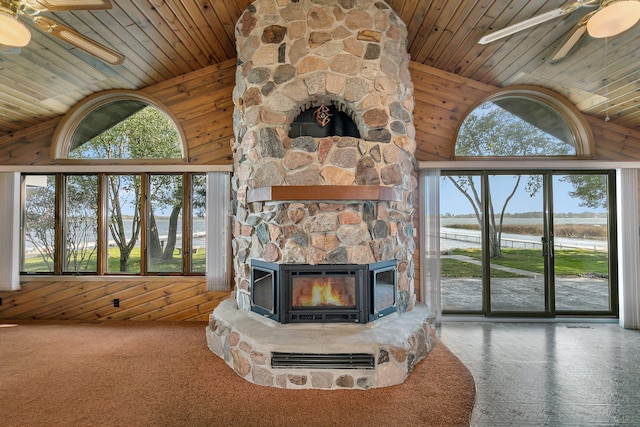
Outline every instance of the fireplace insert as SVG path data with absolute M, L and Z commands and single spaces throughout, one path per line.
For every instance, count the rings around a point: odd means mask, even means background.
M 251 294 L 251 310 L 279 322 L 285 323 L 339 322 L 366 323 L 392 313 L 396 311 L 397 286 L 396 261 L 394 260 L 370 264 L 336 264 L 318 265 L 296 264 L 276 264 L 252 259 L 251 264 L 252 287 Z

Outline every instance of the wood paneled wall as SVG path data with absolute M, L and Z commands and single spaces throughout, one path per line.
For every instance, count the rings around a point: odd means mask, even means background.
M 417 161 L 444 161 L 453 159 L 455 138 L 459 124 L 470 109 L 482 99 L 498 88 L 474 81 L 424 65 L 413 62 L 410 65 L 410 71 L 414 85 L 414 96 L 415 100 L 414 115 L 414 124 L 416 128 L 416 140 L 417 146 L 416 155 Z
M 129 278 L 119 279 L 111 277 L 107 280 L 69 278 L 61 277 L 57 280 L 30 280 L 21 284 L 22 289 L 18 291 L 1 291 L 0 319 L 48 319 L 82 321 L 125 320 L 204 321 L 208 321 L 211 312 L 221 300 L 229 296 L 229 292 L 210 292 L 206 290 L 206 282 L 204 278 L 177 277 L 173 278 Z M 119 307 L 114 307 L 114 299 L 119 299 Z
M 230 141 L 233 137 L 233 112 L 232 93 L 235 82 L 236 60 L 229 60 L 146 88 L 140 91 L 161 101 L 176 117 L 186 136 L 190 165 L 216 165 L 232 163 Z M 498 88 L 413 62 L 410 69 L 414 84 L 415 109 L 414 113 L 417 147 L 416 158 L 420 161 L 453 160 L 453 145 L 459 124 L 469 110 Z M 0 165 L 50 165 L 51 140 L 60 118 L 0 138 Z M 595 138 L 597 160 L 610 161 L 640 161 L 640 132 L 587 116 Z
M 414 88 L 415 105 L 414 114 L 417 147 L 416 158 L 420 161 L 446 161 L 454 159 L 454 143 L 459 125 L 469 111 L 498 88 L 471 80 L 418 63 L 412 62 L 410 67 Z M 597 161 L 640 161 L 640 132 L 594 118 L 585 116 L 593 132 Z
M 235 85 L 236 59 L 214 65 L 150 87 L 141 91 L 162 101 L 176 117 L 186 137 L 189 157 L 189 164 L 209 165 L 214 164 L 232 164 L 231 141 L 234 137 L 233 124 L 233 109 L 232 92 Z
M 31 279 L 22 282 L 22 290 L 1 292 L 0 319 L 64 319 L 85 321 L 110 319 L 155 320 L 207 320 L 209 314 L 221 299 L 227 297 L 228 293 L 208 292 L 203 278 L 138 278 L 116 279 L 112 278 L 83 280 L 61 277 L 56 281 Z M 187 138 L 189 164 L 206 165 L 232 164 L 229 140 L 233 139 L 233 106 L 231 96 L 235 81 L 236 61 L 231 60 L 151 86 L 141 91 L 161 101 L 177 118 Z M 416 156 L 419 161 L 449 160 L 453 158 L 453 143 L 460 121 L 470 109 L 497 88 L 467 79 L 420 64 L 412 63 L 410 69 L 413 78 L 415 101 L 414 120 L 416 128 L 417 151 Z M 0 138 L 0 165 L 51 165 L 51 139 L 60 118 L 49 122 Z M 640 136 L 638 132 L 592 118 L 588 118 L 596 140 L 597 160 L 628 161 L 640 161 Z M 420 253 L 418 249 L 414 258 L 416 266 L 416 291 L 420 292 L 419 265 Z M 113 307 L 113 298 L 120 298 L 120 307 Z
M 177 119 L 187 139 L 188 163 L 195 165 L 216 165 L 232 163 L 230 140 L 234 137 L 233 130 L 233 110 L 232 93 L 235 83 L 236 60 L 230 60 L 151 86 L 139 91 L 160 101 Z M 62 116 L 48 122 L 15 133 L 0 137 L 0 165 L 51 165 L 51 143 L 56 128 Z

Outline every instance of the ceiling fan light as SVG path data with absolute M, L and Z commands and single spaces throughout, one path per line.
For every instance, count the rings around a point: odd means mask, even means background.
M 23 23 L 19 21 L 15 13 L 11 10 L 0 8 L 0 44 L 15 47 L 24 47 L 30 42 L 31 34 L 27 27 Z
M 640 1 L 615 1 L 606 5 L 588 20 L 587 25 L 587 29 L 590 36 L 596 38 L 603 38 L 615 36 L 629 29 L 635 25 L 640 18 Z

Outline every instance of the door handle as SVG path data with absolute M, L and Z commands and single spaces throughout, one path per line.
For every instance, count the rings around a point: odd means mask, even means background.
M 554 256 L 553 240 L 549 241 L 546 240 L 545 237 L 541 237 L 542 247 L 542 255 L 545 257 L 549 256 L 551 258 L 555 257 Z

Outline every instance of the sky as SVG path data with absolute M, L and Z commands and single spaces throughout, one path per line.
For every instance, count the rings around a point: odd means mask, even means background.
M 441 179 L 440 196 L 440 210 L 442 214 L 450 214 L 457 215 L 474 213 L 470 203 L 448 179 Z M 569 192 L 574 188 L 570 183 L 562 182 L 554 178 L 554 211 L 558 213 L 605 212 L 605 208 L 596 210 L 579 205 L 580 199 L 570 197 Z M 538 192 L 533 198 L 524 189 L 526 182 L 523 178 L 520 183 L 519 189 L 509 203 L 506 212 L 515 213 L 542 211 L 543 205 L 542 192 Z M 512 190 L 516 178 L 512 175 L 491 176 L 492 192 L 495 208 L 502 207 L 505 199 Z M 501 183 L 505 185 L 495 185 Z M 480 177 L 477 177 L 479 183 Z

